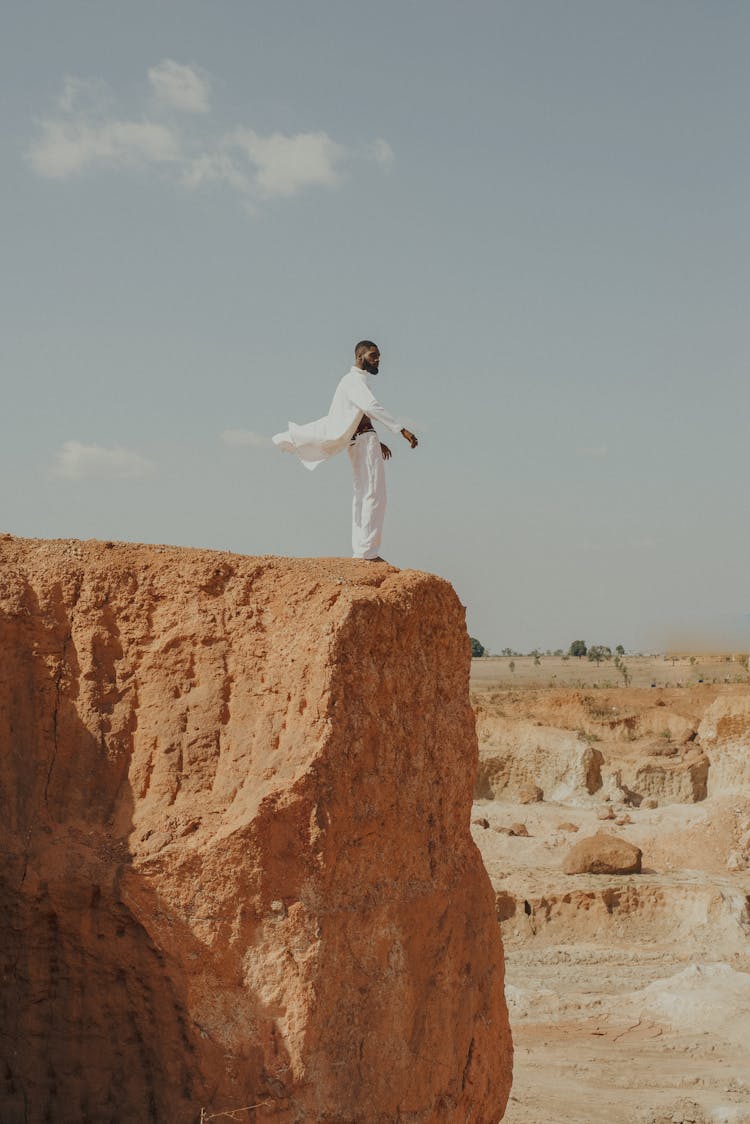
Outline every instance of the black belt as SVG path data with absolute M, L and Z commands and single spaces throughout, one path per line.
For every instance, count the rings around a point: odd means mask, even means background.
M 364 433 L 371 432 L 375 432 L 374 427 L 368 415 L 364 414 L 357 428 L 352 436 L 350 444 L 353 444 L 357 436 Z

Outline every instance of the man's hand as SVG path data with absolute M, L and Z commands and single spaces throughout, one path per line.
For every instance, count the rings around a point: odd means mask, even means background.
M 380 444 L 381 451 L 384 461 L 390 459 L 392 455 L 390 448 L 383 443 Z
M 409 442 L 411 448 L 413 449 L 418 446 L 418 441 L 416 436 L 405 428 L 402 428 L 400 432 L 403 437 Z

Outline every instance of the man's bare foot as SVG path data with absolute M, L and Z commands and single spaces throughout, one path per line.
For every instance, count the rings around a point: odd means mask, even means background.
M 385 563 L 386 560 L 379 556 L 372 558 L 362 559 L 365 561 L 370 562 L 381 563 Z

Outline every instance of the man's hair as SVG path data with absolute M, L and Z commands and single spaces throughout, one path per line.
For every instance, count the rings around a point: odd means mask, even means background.
M 359 359 L 362 353 L 363 353 L 377 347 L 376 344 L 369 340 L 362 340 L 355 345 L 355 358 Z

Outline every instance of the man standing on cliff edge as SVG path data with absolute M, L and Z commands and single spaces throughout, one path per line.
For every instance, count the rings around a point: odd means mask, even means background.
M 352 548 L 354 558 L 377 562 L 383 561 L 379 554 L 386 504 L 384 461 L 391 458 L 390 448 L 379 442 L 372 421 L 379 421 L 395 434 L 403 436 L 413 450 L 418 444 L 416 436 L 398 422 L 377 400 L 371 388 L 370 377 L 379 373 L 380 351 L 372 341 L 362 340 L 355 347 L 355 365 L 340 380 L 327 415 L 319 420 L 300 426 L 290 421 L 288 430 L 273 437 L 273 441 L 282 451 L 295 453 L 306 468 L 312 470 L 320 463 L 347 447 L 353 472 Z

